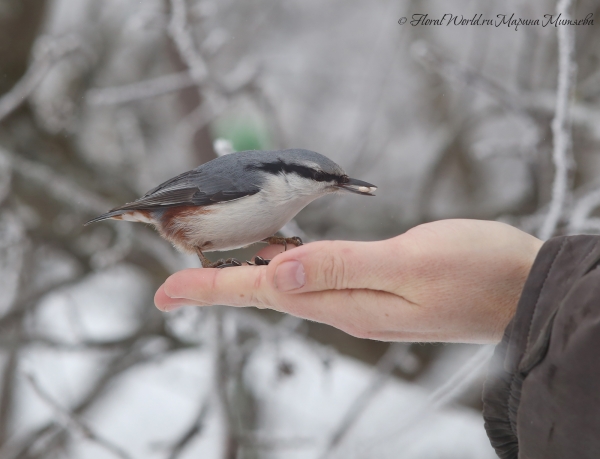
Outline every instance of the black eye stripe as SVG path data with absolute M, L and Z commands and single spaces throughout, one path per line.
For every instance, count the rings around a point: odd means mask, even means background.
M 339 181 L 344 179 L 340 175 L 326 173 L 322 171 L 318 171 L 306 166 L 295 164 L 288 164 L 280 160 L 276 162 L 266 163 L 262 163 L 259 165 L 250 165 L 246 166 L 246 170 L 260 170 L 275 175 L 280 173 L 284 173 L 288 174 L 293 173 L 305 178 L 307 178 L 322 182 L 327 181 Z

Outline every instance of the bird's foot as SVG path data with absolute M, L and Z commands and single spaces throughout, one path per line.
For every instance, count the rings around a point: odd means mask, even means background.
M 211 264 L 214 266 L 208 266 L 210 267 L 222 269 L 221 268 L 231 267 L 242 266 L 242 263 L 238 260 L 234 258 L 229 258 L 225 260 L 221 259 L 220 259 L 213 263 Z
M 268 265 L 271 260 L 266 260 L 259 256 L 255 256 L 254 261 L 254 262 L 251 261 L 247 261 L 247 264 L 252 266 L 253 265 L 260 266 L 264 266 Z
M 290 244 L 296 247 L 303 245 L 303 242 L 300 237 L 291 237 L 287 238 L 274 236 L 272 236 L 262 240 L 262 242 L 266 242 L 271 245 L 283 245 L 285 250 L 287 250 L 287 245 Z
M 209 259 L 207 259 L 199 248 L 196 248 L 196 252 L 199 259 L 203 268 L 220 268 L 240 266 L 243 264 L 240 261 L 234 258 L 229 258 L 225 260 L 224 259 L 220 259 L 212 263 Z

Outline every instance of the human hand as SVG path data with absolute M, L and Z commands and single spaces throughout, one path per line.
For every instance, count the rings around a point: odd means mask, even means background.
M 167 311 L 183 305 L 209 306 L 214 304 L 268 308 L 331 325 L 357 337 L 389 341 L 490 343 L 499 341 L 506 326 L 514 314 L 524 284 L 542 241 L 506 224 L 496 222 L 472 220 L 444 220 L 418 226 L 393 239 L 371 242 L 327 241 L 310 243 L 276 255 L 268 266 L 248 266 L 220 269 L 187 269 L 171 275 L 155 294 L 155 303 L 160 310 Z M 261 253 L 267 255 L 283 248 L 270 247 Z

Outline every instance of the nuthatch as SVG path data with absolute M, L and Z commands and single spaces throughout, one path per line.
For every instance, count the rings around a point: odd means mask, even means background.
M 197 253 L 203 267 L 225 267 L 242 265 L 235 259 L 222 260 L 212 263 L 204 257 L 203 252 L 228 250 L 243 247 L 259 241 L 275 244 L 302 244 L 301 238 L 283 238 L 273 236 L 301 210 L 312 201 L 329 193 L 343 190 L 373 197 L 376 186 L 363 181 L 349 178 L 340 166 L 319 153 L 298 149 L 279 151 L 244 151 L 219 157 L 167 181 L 151 190 L 138 200 L 116 208 L 87 222 L 87 224 L 107 219 L 125 220 L 152 224 L 162 236 L 183 252 Z M 268 260 L 256 257 L 255 264 L 267 264 Z

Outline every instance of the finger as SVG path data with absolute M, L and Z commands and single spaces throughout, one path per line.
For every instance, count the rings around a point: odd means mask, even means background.
M 266 281 L 267 266 L 240 266 L 235 268 L 213 269 L 188 269 L 175 273 L 168 278 L 163 285 L 164 293 L 172 299 L 186 299 L 212 305 L 218 304 L 233 306 L 250 306 L 265 307 L 269 304 L 275 290 Z
M 164 285 L 166 295 L 172 298 L 184 298 L 211 304 L 222 304 L 234 306 L 248 306 L 267 307 L 274 304 L 272 300 L 280 293 L 304 293 L 312 291 L 337 290 L 348 288 L 359 289 L 387 290 L 396 283 L 401 281 L 397 272 L 388 268 L 396 255 L 381 243 L 348 242 L 344 241 L 325 241 L 306 245 L 276 255 L 268 266 L 245 266 L 221 269 L 190 269 L 178 272 L 168 278 Z
M 218 270 L 200 269 L 191 269 L 179 272 L 170 277 L 164 284 L 164 290 L 167 296 L 183 296 L 189 299 L 174 298 L 174 302 L 189 301 L 199 304 L 220 304 L 232 306 L 253 306 L 272 309 L 306 319 L 331 325 L 355 336 L 367 338 L 407 340 L 412 339 L 421 341 L 422 328 L 427 326 L 423 308 L 415 305 L 391 293 L 363 289 L 357 290 L 333 290 L 292 295 L 279 292 L 267 283 L 267 267 L 249 267 Z
M 161 285 L 155 294 L 154 298 L 154 302 L 157 308 L 162 311 L 167 312 L 172 311 L 179 308 L 183 306 L 194 306 L 205 305 L 193 300 L 178 298 L 172 298 L 167 295 L 164 290 L 164 285 Z
M 401 281 L 402 274 L 407 266 L 405 257 L 399 245 L 392 241 L 363 242 L 341 241 L 324 241 L 307 244 L 290 251 L 282 253 L 273 259 L 269 266 L 268 276 L 272 276 L 273 283 L 279 291 L 301 293 L 329 290 L 354 289 L 370 289 L 388 291 L 393 290 Z
M 272 275 L 267 279 L 267 266 L 250 266 L 245 265 L 234 268 L 214 269 L 203 268 L 183 270 L 169 277 L 163 285 L 165 295 L 172 300 L 181 299 L 189 299 L 202 302 L 206 305 L 220 304 L 234 306 L 249 306 L 266 307 L 267 299 L 272 298 L 276 291 L 273 285 Z M 284 251 L 283 246 L 273 245 L 262 249 L 257 255 L 265 257 L 275 257 Z M 163 304 L 167 304 L 167 300 L 162 297 L 158 299 Z

